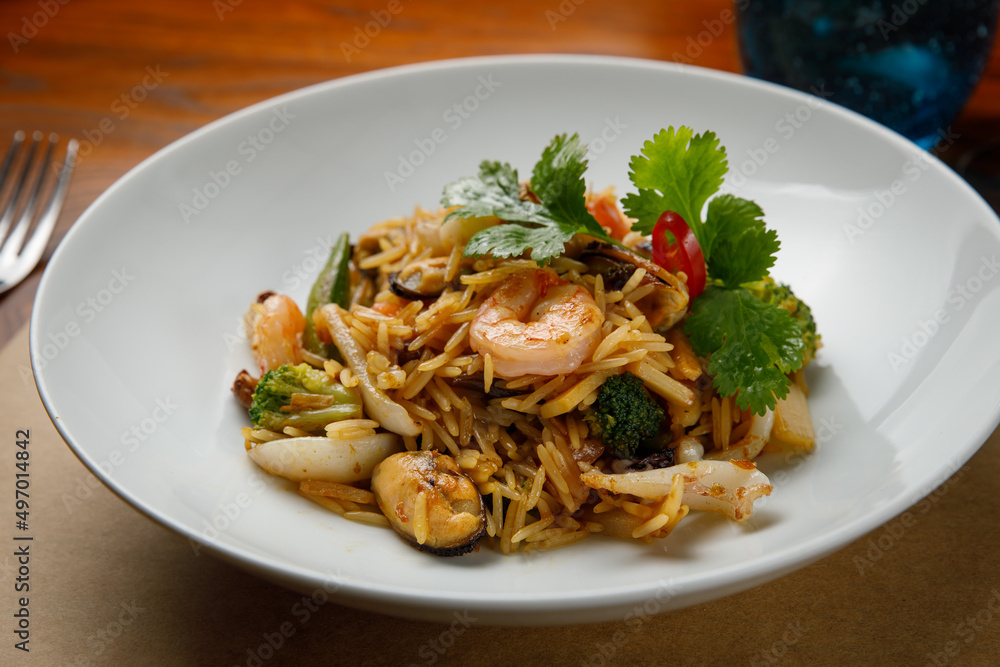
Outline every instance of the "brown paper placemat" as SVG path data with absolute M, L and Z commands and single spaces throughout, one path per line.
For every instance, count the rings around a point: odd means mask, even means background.
M 921 504 L 837 553 L 781 579 L 737 595 L 684 610 L 649 617 L 641 612 L 619 622 L 543 628 L 487 628 L 470 618 L 450 626 L 405 620 L 339 606 L 335 601 L 304 604 L 303 596 L 260 580 L 210 556 L 196 554 L 187 540 L 145 518 L 101 485 L 74 456 L 47 419 L 29 374 L 27 327 L 0 354 L 0 405 L 3 412 L 3 490 L 7 548 L 0 557 L 3 580 L 0 596 L 0 663 L 7 665 L 397 665 L 655 664 L 706 665 L 821 665 L 828 664 L 997 665 L 1000 648 L 1000 434 L 996 432 L 974 458 Z M 28 531 L 18 530 L 15 503 L 17 430 L 30 430 L 30 501 Z M 27 653 L 17 648 L 19 624 L 27 623 Z M 26 547 L 29 553 L 24 571 L 15 552 Z

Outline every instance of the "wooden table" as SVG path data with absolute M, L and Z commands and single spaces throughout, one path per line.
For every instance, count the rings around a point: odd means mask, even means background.
M 510 0 L 482 7 L 454 0 L 418 3 L 400 0 L 400 13 L 391 15 L 382 0 L 343 3 L 305 2 L 264 3 L 259 0 L 177 0 L 167 3 L 137 3 L 120 0 L 11 0 L 0 4 L 0 21 L 6 41 L 0 51 L 0 135 L 3 139 L 17 129 L 54 131 L 82 141 L 83 152 L 56 235 L 56 241 L 99 194 L 144 158 L 200 126 L 250 104 L 299 87 L 355 73 L 407 63 L 464 56 L 542 52 L 607 54 L 686 62 L 727 71 L 740 71 L 730 3 L 725 0 L 614 2 L 610 0 L 563 0 L 549 4 Z M 1000 49 L 996 49 L 982 81 L 954 128 L 961 141 L 941 157 L 954 165 L 970 150 L 1000 139 Z M 14 291 L 0 298 L 0 346 L 27 321 L 43 265 Z M 366 44 L 359 31 L 378 16 L 394 17 Z M 994 181 L 990 195 L 996 198 L 1000 185 Z
M 83 151 L 56 234 L 57 242 L 85 209 L 120 176 L 160 148 L 215 119 L 260 100 L 307 85 L 355 73 L 408 63 L 465 56 L 543 52 L 608 54 L 667 60 L 683 59 L 699 66 L 739 72 L 739 60 L 729 1 L 642 0 L 627 2 L 607 0 L 507 0 L 491 3 L 378 0 L 264 2 L 260 0 L 178 0 L 142 3 L 119 0 L 8 0 L 0 4 L 0 140 L 19 129 L 52 131 L 80 140 Z M 745 650 L 728 658 L 753 664 L 841 662 L 853 653 L 864 664 L 882 642 L 899 642 L 880 654 L 892 664 L 953 663 L 947 650 L 963 608 L 974 614 L 989 601 L 976 599 L 931 626 L 938 634 L 906 648 L 908 632 L 928 633 L 918 616 L 935 614 L 934 595 L 916 595 L 884 605 L 901 609 L 899 619 L 832 616 L 824 601 L 837 595 L 837 584 L 815 578 L 853 569 L 851 559 L 865 555 L 866 543 L 860 543 L 789 581 L 815 592 L 796 608 L 810 634 L 804 636 L 789 617 L 773 616 L 762 639 L 754 640 L 763 606 L 776 604 L 773 595 L 748 593 L 718 604 L 703 606 L 648 629 L 662 632 L 658 646 L 678 645 L 677 662 L 731 662 L 711 648 L 711 627 L 724 627 L 724 634 L 746 634 Z M 286 616 L 298 597 L 201 559 L 201 583 L 210 588 L 204 599 L 176 605 L 178 613 L 200 614 L 223 629 L 235 626 L 207 601 L 230 594 L 248 606 L 272 604 L 268 622 L 251 626 L 253 636 L 228 640 L 234 651 L 213 654 L 243 665 L 254 662 L 243 649 Z M 1000 162 L 994 143 L 1000 141 L 1000 49 L 995 49 L 984 78 L 953 129 L 960 140 L 941 158 L 960 167 L 974 155 L 978 165 Z M 557 662 L 561 656 L 545 648 L 552 642 L 584 642 L 590 649 L 584 664 L 656 663 L 672 653 L 637 655 L 618 640 L 618 624 L 604 624 L 593 630 L 527 631 L 521 635 L 534 658 Z M 0 298 L 0 347 L 19 335 L 29 316 L 44 262 L 20 286 Z M 968 665 L 1000 649 L 1000 616 L 989 621 L 960 656 Z M 287 648 L 270 665 L 292 658 L 313 665 L 323 654 L 322 637 L 337 634 L 329 628 L 302 637 L 299 649 Z M 445 628 L 408 622 L 386 632 L 417 630 L 417 636 L 443 641 Z M 1000 204 L 1000 183 L 983 176 L 975 182 L 995 208 Z M 443 657 L 418 643 L 394 654 L 416 660 Z M 858 591 L 859 600 L 869 603 L 895 591 L 881 578 L 878 590 Z M 508 640 L 503 633 L 484 630 L 476 636 L 494 651 Z M 241 591 L 211 591 L 213 576 L 238 581 Z M 509 651 L 482 658 L 483 663 L 525 662 Z M 821 636 L 812 631 L 846 623 L 844 637 Z M 899 540 L 898 555 L 922 546 L 915 528 L 907 544 Z M 700 648 L 677 635 L 693 631 L 708 637 Z M 328 624 L 355 617 L 350 609 L 327 613 Z M 373 20 L 385 23 L 367 42 L 360 31 Z M 107 649 L 106 657 L 127 655 L 125 638 Z M 181 648 L 187 629 L 183 623 L 168 629 Z M 99 665 L 99 654 L 90 643 L 79 654 Z M 122 502 L 110 498 L 108 512 L 129 512 Z M 378 631 L 360 637 L 369 645 L 383 640 Z M 385 625 L 387 617 L 364 613 L 361 618 Z M 6 620 L 0 623 L 6 652 L 10 637 Z M 367 650 L 368 661 L 395 664 Z M 192 656 L 179 648 L 168 654 L 182 664 L 178 656 Z M 992 573 L 984 585 L 1000 586 L 1000 579 Z M 154 658 L 134 655 L 141 663 L 158 664 Z M 961 490 L 941 500 L 958 503 Z M 73 655 L 59 652 L 61 663 L 69 663 Z M 329 658 L 336 662 L 337 648 L 331 644 Z M 4 598 L 11 598 L 5 573 Z M 934 528 L 929 518 L 918 529 Z M 73 601 L 90 593 L 77 590 Z

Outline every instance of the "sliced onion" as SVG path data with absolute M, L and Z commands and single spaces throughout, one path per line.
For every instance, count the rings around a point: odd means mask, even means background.
M 422 427 L 414 421 L 406 409 L 391 399 L 378 387 L 369 371 L 365 355 L 358 343 L 354 339 L 340 314 L 338 305 L 331 304 L 322 307 L 320 312 L 327 325 L 335 344 L 340 351 L 351 370 L 358 379 L 366 414 L 378 422 L 385 429 L 404 436 L 415 436 L 421 433 Z

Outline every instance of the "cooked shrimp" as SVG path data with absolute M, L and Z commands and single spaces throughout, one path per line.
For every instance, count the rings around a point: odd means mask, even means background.
M 599 343 L 603 314 L 591 295 L 584 287 L 570 283 L 558 277 L 553 271 L 544 269 L 527 269 L 505 278 L 482 304 L 473 319 L 469 333 L 471 348 L 483 355 L 490 354 L 495 374 L 508 379 L 529 374 L 542 375 L 558 375 L 572 373 L 592 354 Z
M 252 305 L 246 316 L 246 327 L 250 337 L 252 352 L 262 372 L 274 369 L 284 364 L 297 364 L 302 362 L 302 339 L 306 324 L 305 319 L 296 303 L 288 296 L 271 292 L 265 292 L 258 297 L 258 301 Z

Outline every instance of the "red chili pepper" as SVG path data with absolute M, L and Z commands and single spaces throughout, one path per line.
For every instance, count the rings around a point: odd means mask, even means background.
M 653 259 L 657 264 L 674 273 L 681 271 L 686 274 L 689 296 L 693 299 L 703 291 L 706 284 L 707 270 L 702 250 L 692 230 L 680 215 L 672 211 L 666 211 L 660 217 L 654 227 L 652 235 Z M 673 236 L 674 242 L 668 239 L 667 230 Z

